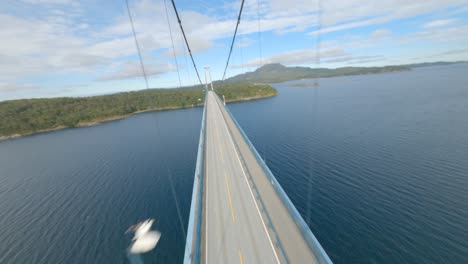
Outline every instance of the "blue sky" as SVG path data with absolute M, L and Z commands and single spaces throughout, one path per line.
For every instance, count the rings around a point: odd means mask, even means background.
M 379 66 L 434 61 L 468 60 L 468 0 L 439 0 L 435 1 L 419 0 L 390 0 L 382 1 L 360 0 L 322 0 L 320 4 L 314 0 L 246 0 L 243 17 L 227 76 L 231 76 L 247 71 L 251 71 L 266 63 L 280 63 L 291 66 L 317 66 L 317 51 L 320 55 L 320 66 L 333 68 L 347 66 Z M 0 90 L 0 101 L 21 98 L 95 95 L 132 90 L 140 90 L 145 88 L 124 0 L 5 0 L 0 3 Z M 167 88 L 180 86 L 174 55 L 175 52 L 182 86 L 191 85 L 198 82 L 183 42 L 171 4 L 167 2 L 168 14 L 174 41 L 173 51 L 164 0 L 130 0 L 130 6 L 149 78 L 150 88 Z M 236 21 L 240 1 L 175 0 L 202 79 L 204 79 L 203 66 L 211 66 L 213 79 L 221 79 Z

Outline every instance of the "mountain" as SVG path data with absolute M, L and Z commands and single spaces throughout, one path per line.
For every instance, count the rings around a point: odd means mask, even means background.
M 252 72 L 248 72 L 243 74 L 237 75 L 226 80 L 226 82 L 272 83 L 282 82 L 286 81 L 310 78 L 342 76 L 347 75 L 355 75 L 377 73 L 410 70 L 410 67 L 404 66 L 365 67 L 344 67 L 335 69 L 321 68 L 297 67 L 287 67 L 278 63 L 267 64 L 259 68 Z

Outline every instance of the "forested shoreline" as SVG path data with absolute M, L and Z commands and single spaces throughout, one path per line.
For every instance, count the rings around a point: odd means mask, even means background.
M 142 112 L 183 108 L 195 106 L 204 104 L 204 91 L 200 87 L 196 88 L 164 89 L 155 89 L 89 97 L 74 97 L 11 100 L 0 102 L 0 139 L 33 134 L 41 132 L 65 128 L 85 126 L 122 118 Z M 240 84 L 227 84 L 214 89 L 220 95 L 225 95 L 227 101 L 234 101 L 273 96 L 277 94 L 276 90 L 268 85 Z

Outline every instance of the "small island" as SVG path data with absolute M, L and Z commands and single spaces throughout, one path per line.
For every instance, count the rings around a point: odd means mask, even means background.
M 157 111 L 200 106 L 204 104 L 204 91 L 201 86 L 187 88 L 171 89 L 154 89 L 132 92 L 126 92 L 108 95 L 85 97 L 69 97 L 13 100 L 0 102 L 0 140 L 67 128 L 88 126 L 123 118 L 136 114 L 149 111 Z M 263 85 L 240 83 L 232 83 L 223 85 L 215 85 L 215 92 L 220 96 L 224 95 L 227 102 L 235 101 L 259 99 L 273 96 L 277 94 L 277 90 L 268 85 Z

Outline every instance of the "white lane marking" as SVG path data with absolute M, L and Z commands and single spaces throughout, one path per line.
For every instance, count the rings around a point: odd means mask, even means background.
M 238 160 L 245 179 L 248 185 L 250 193 L 255 205 L 260 218 L 262 222 L 263 226 L 268 238 L 273 251 L 276 259 L 277 263 L 280 263 L 279 259 L 275 250 L 274 247 L 272 240 L 268 232 L 267 228 L 260 211 L 251 187 L 246 175 L 246 174 L 243 168 L 242 163 L 235 147 L 234 142 L 231 135 L 228 130 L 226 122 L 222 122 L 230 139 L 232 145 L 235 153 Z M 217 102 L 216 104 L 221 114 L 222 115 L 223 115 L 222 111 Z

